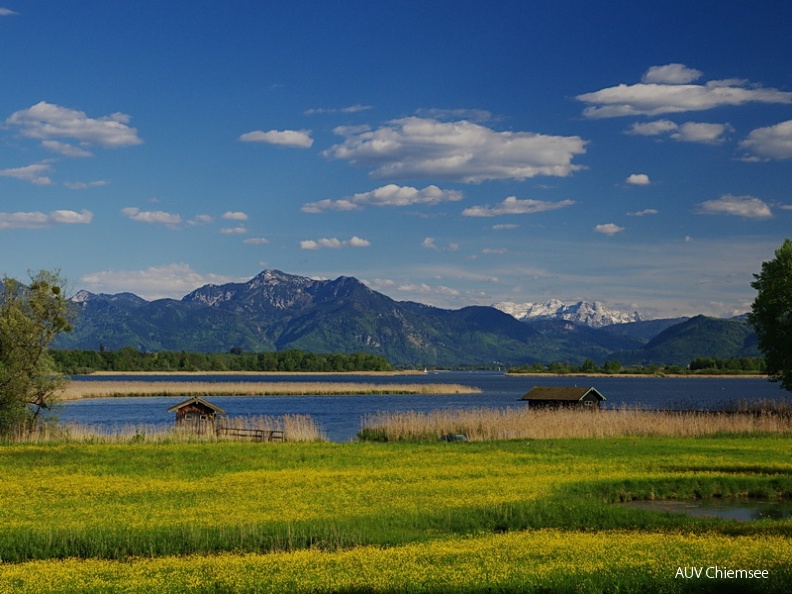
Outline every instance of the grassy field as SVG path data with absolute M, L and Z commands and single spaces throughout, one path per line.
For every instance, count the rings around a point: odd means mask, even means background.
M 676 499 L 748 497 L 783 498 L 792 496 L 792 442 L 782 435 L 745 434 L 740 436 L 556 439 L 455 443 L 323 443 L 264 444 L 238 443 L 9 444 L 0 446 L 0 593 L 79 592 L 649 592 L 788 592 L 792 579 L 792 519 L 742 523 L 627 508 L 617 503 L 634 499 Z M 678 578 L 679 568 L 767 570 L 767 579 Z

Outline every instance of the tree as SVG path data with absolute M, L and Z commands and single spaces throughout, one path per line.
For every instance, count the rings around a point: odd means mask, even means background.
M 792 392 L 792 240 L 786 239 L 782 246 L 775 252 L 775 258 L 762 264 L 760 273 L 754 275 L 755 281 L 750 284 L 758 293 L 752 305 L 752 310 L 748 317 L 755 330 L 758 340 L 758 347 L 765 357 L 766 371 L 772 381 L 780 382 L 784 389 Z
M 64 283 L 58 272 L 41 271 L 30 277 L 31 283 L 27 286 L 4 275 L 0 289 L 0 435 L 7 435 L 20 430 L 33 428 L 38 421 L 41 410 L 50 408 L 54 401 L 54 394 L 62 382 L 62 377 L 55 373 L 48 351 L 49 345 L 58 334 L 70 331 L 68 302 L 63 292 Z

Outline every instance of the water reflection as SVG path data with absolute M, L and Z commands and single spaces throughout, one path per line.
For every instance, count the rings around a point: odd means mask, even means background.
M 680 513 L 699 518 L 719 518 L 744 522 L 760 520 L 780 520 L 792 517 L 792 501 L 788 500 L 773 501 L 752 499 L 701 499 L 703 500 L 681 501 L 658 500 L 626 502 L 623 506 L 654 511 Z

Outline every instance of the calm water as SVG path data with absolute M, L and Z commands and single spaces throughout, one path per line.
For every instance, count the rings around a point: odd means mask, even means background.
M 708 499 L 706 500 L 684 501 L 657 500 L 629 502 L 621 505 L 648 510 L 679 513 L 701 518 L 719 518 L 743 522 L 767 519 L 779 520 L 792 517 L 792 501 L 787 500 L 775 501 L 744 499 Z
M 605 406 L 639 405 L 654 408 L 692 408 L 717 409 L 732 400 L 783 399 L 788 393 L 764 379 L 727 378 L 529 377 L 510 377 L 498 372 L 440 372 L 420 375 L 388 376 L 311 376 L 305 381 L 385 383 L 457 383 L 481 388 L 482 393 L 457 395 L 352 395 L 348 396 L 210 397 L 211 401 L 225 410 L 229 416 L 302 414 L 309 415 L 320 425 L 330 440 L 342 442 L 351 440 L 360 428 L 362 417 L 378 412 L 423 411 L 485 407 L 502 408 L 526 406 L 518 400 L 534 385 L 567 386 L 572 385 L 595 386 L 606 398 Z M 185 399 L 180 397 L 90 399 L 64 403 L 57 412 L 60 420 L 109 427 L 128 424 L 171 424 L 174 417 L 167 409 Z M 248 381 L 289 382 L 301 381 L 293 375 L 275 376 L 222 376 L 204 375 L 178 379 L 197 382 Z M 80 376 L 73 379 L 93 381 L 134 380 L 128 376 Z M 147 376 L 139 381 L 173 381 L 173 376 Z

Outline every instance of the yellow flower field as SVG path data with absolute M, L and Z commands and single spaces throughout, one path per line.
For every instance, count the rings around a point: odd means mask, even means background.
M 352 591 L 356 588 L 372 592 L 438 592 L 508 588 L 529 592 L 535 589 L 599 593 L 612 579 L 620 577 L 628 587 L 662 586 L 662 590 L 695 586 L 678 574 L 679 568 L 710 568 L 710 576 L 729 569 L 765 569 L 767 576 L 741 580 L 748 592 L 792 578 L 792 547 L 788 539 L 780 536 L 716 538 L 710 536 L 631 532 L 571 533 L 551 529 L 509 534 L 435 540 L 429 543 L 386 548 L 366 546 L 344 551 L 326 552 L 311 550 L 284 553 L 142 558 L 119 561 L 71 559 L 0 565 L 0 594 L 38 594 L 64 592 L 174 593 L 179 592 L 288 592 L 301 593 Z M 698 582 L 703 589 L 729 580 L 708 577 L 704 571 Z
M 792 577 L 792 518 L 739 523 L 633 509 L 614 504 L 624 500 L 792 496 L 792 443 L 783 436 L 753 435 L 740 437 L 572 439 L 460 443 L 233 443 L 19 444 L 0 447 L 0 592 L 417 592 L 474 591 L 689 592 L 693 581 L 676 575 L 679 568 L 711 567 L 768 571 L 768 578 L 738 580 L 749 591 L 784 592 Z

